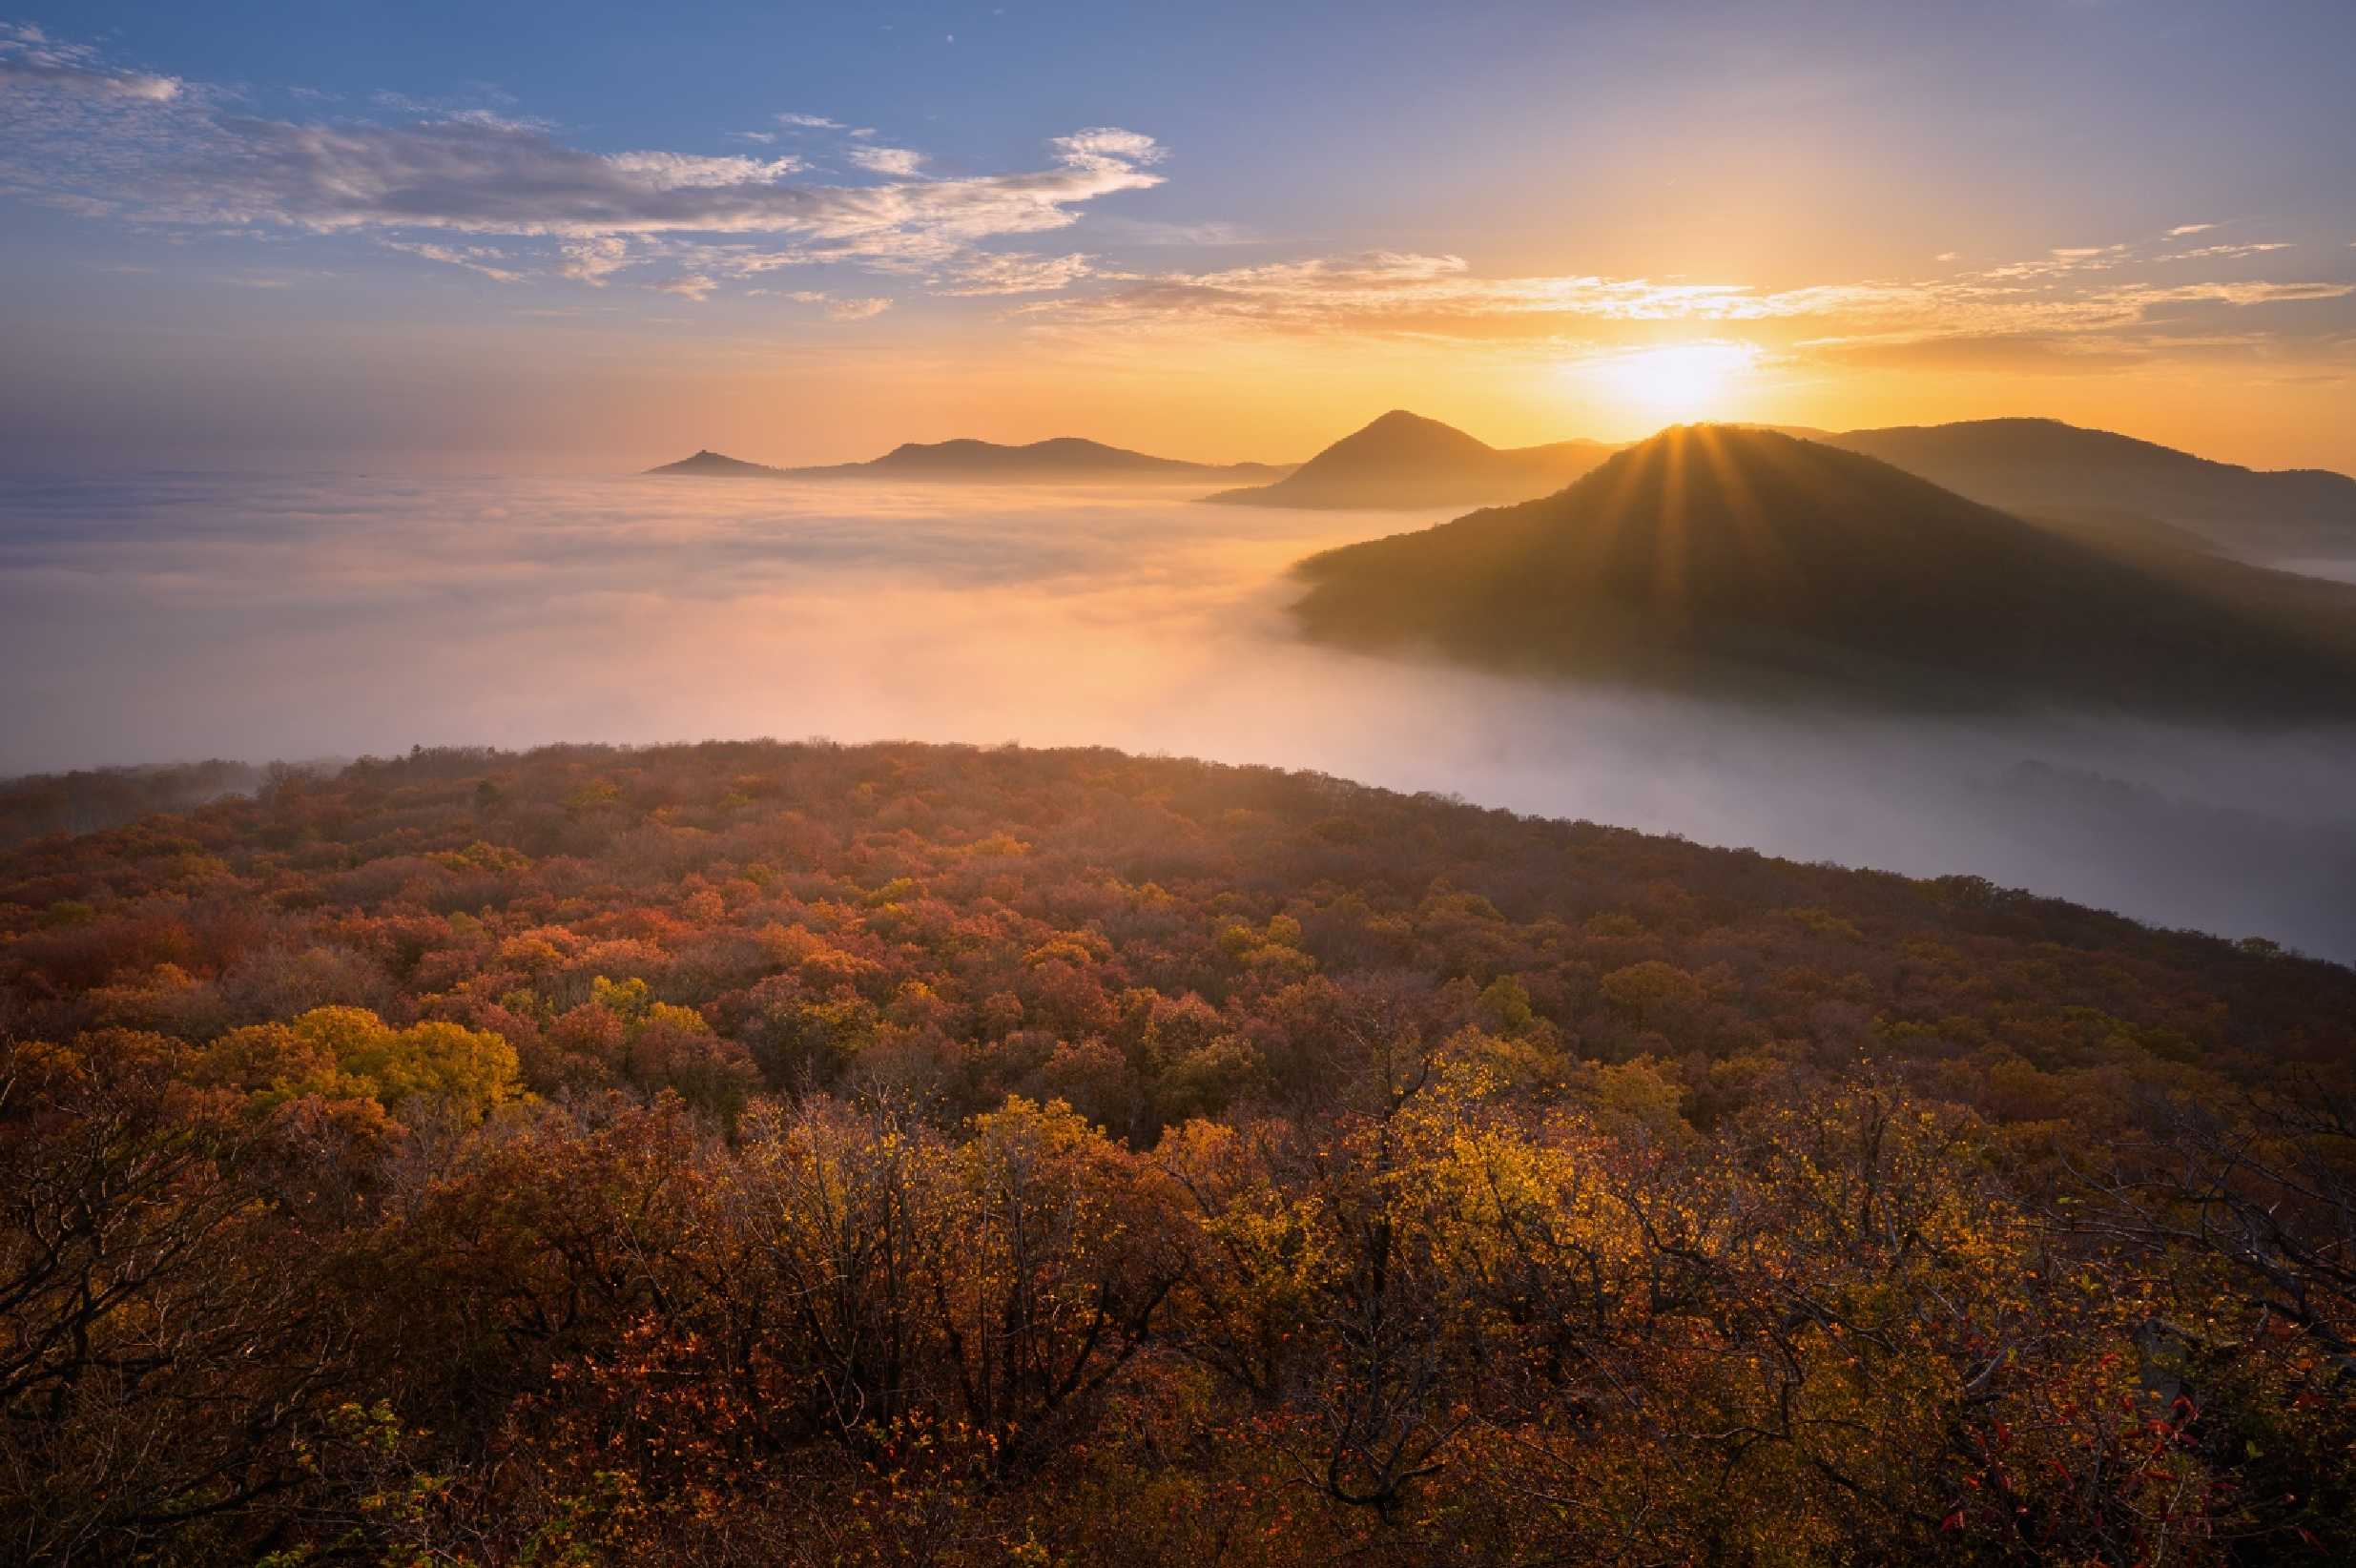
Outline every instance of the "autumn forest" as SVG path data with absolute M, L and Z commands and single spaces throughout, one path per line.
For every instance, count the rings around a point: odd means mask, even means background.
M 2356 973 L 2259 943 L 2170 933 L 1974 881 L 1853 872 L 1284 773 L 1076 751 L 748 743 L 642 750 L 426 751 L 328 772 L 273 769 L 251 794 L 68 836 L 35 831 L 73 781 L 0 794 L 0 1554 L 37 1562 L 1245 1563 L 2340 1560 L 2353 1551 L 2356 1331 Z

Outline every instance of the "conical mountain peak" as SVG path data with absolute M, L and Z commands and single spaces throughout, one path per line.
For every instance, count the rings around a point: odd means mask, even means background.
M 1612 447 L 1581 441 L 1524 449 L 1498 449 L 1457 428 L 1404 409 L 1394 409 L 1330 445 L 1281 483 L 1208 497 L 1221 503 L 1326 508 L 1418 508 L 1475 505 L 1527 499 L 1560 487 L 1613 451 Z

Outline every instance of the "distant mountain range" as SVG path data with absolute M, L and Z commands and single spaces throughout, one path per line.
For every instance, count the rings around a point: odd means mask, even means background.
M 1498 449 L 1457 428 L 1403 410 L 1395 410 L 1329 446 L 1277 483 L 1226 491 L 1204 498 L 1214 503 L 1310 508 L 1414 508 L 1488 505 L 1530 499 L 1559 489 L 1621 449 L 1615 445 L 1581 440 L 1516 449 Z
M 2325 470 L 2251 470 L 2118 434 L 2043 419 L 2000 419 L 1830 433 L 1802 426 L 1720 425 L 1788 436 L 1875 458 L 1976 502 L 2110 543 L 2171 547 L 2197 544 L 2257 563 L 2306 557 L 2356 557 L 2356 479 Z M 1406 509 L 1502 505 L 1549 495 L 1596 468 L 1623 446 L 1583 440 L 1500 450 L 1440 422 L 1395 409 L 1300 464 L 1206 464 L 1165 459 L 1071 437 L 1010 446 L 975 440 L 904 444 L 870 462 L 796 468 L 771 467 L 707 451 L 649 471 L 660 475 L 811 480 L 856 478 L 982 483 L 1254 482 L 1203 497 L 1223 504 L 1338 509 Z
M 2356 589 L 2226 561 L 2139 533 L 2123 542 L 2096 527 L 2028 523 L 1868 456 L 1753 427 L 1677 426 L 1617 455 L 1558 495 L 1314 556 L 1298 568 L 1310 588 L 1295 612 L 1311 638 L 1367 649 L 1426 649 L 1495 667 L 1945 706 L 2057 706 L 2275 721 L 2356 717 Z
M 2356 479 L 2325 470 L 2263 471 L 2213 461 L 2134 438 L 2045 419 L 2001 419 L 1940 424 L 1830 432 L 1805 426 L 1746 425 L 1871 456 L 1994 507 L 2127 537 L 2132 534 L 2207 546 L 2258 562 L 2306 556 L 2356 556 Z M 1275 484 L 1217 493 L 1207 500 L 1250 505 L 1364 509 L 1497 505 L 1549 495 L 1625 447 L 1578 440 L 1518 449 L 1495 449 L 1451 425 L 1395 410 L 1328 448 Z
M 778 467 L 750 463 L 707 450 L 647 471 L 651 475 L 802 480 L 874 479 L 984 483 L 1085 483 L 1122 480 L 1211 483 L 1223 480 L 1273 480 L 1292 471 L 1286 465 L 1259 464 L 1207 464 L 1160 458 L 1079 438 L 1056 438 L 1016 446 L 962 438 L 933 444 L 905 444 L 872 461 L 805 467 Z
M 1933 425 L 1855 430 L 1813 439 L 1887 462 L 1973 499 L 2015 512 L 2080 514 L 2092 510 L 2142 516 L 2192 529 L 2231 552 L 2257 560 L 2312 555 L 2356 555 L 2356 479 L 2325 470 L 2263 471 L 2208 460 L 2135 438 L 2043 419 L 1999 419 Z

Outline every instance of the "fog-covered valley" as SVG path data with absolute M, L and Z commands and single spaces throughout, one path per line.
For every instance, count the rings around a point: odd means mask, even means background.
M 1390 787 L 1912 874 L 1967 873 L 2173 924 L 2356 958 L 2356 732 L 2219 733 L 2065 718 L 1915 719 L 1730 707 L 1649 693 L 1544 684 L 1310 647 L 1291 635 L 1289 565 L 1312 550 L 1434 522 L 1443 513 L 1341 513 L 1194 505 L 1190 491 L 664 481 L 421 480 L 321 475 L 152 477 L 0 485 L 0 651 L 13 673 L 0 773 L 202 757 L 306 758 L 403 751 L 412 745 L 816 735 L 1112 747 L 1312 769 Z

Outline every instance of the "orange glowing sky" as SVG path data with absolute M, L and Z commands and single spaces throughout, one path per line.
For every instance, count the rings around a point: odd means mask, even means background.
M 778 464 L 865 458 L 904 440 L 1076 434 L 1188 458 L 1295 460 L 1384 409 L 1406 405 L 1500 444 L 1639 436 L 1674 420 L 1735 419 L 1837 428 L 2031 413 L 2107 427 L 2252 465 L 2356 467 L 2356 161 L 2345 94 L 2356 11 L 2286 0 L 2261 26 L 2198 0 L 1609 4 L 1257 8 L 881 6 L 846 10 L 724 5 L 682 29 L 623 5 L 550 7 L 541 28 L 443 2 L 337 10 L 261 5 L 233 27 L 150 0 L 81 0 L 0 27 L 0 464 L 455 467 L 616 470 L 708 446 Z

